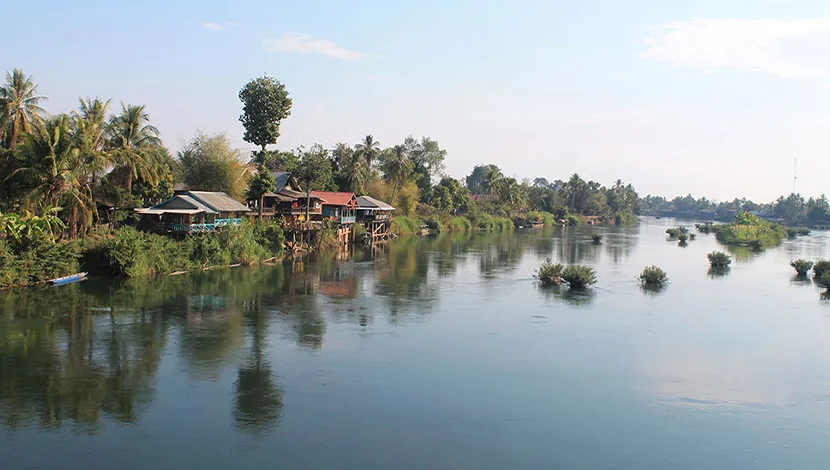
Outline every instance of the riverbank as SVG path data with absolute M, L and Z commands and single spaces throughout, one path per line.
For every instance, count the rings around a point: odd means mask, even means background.
M 237 264 L 248 265 L 258 264 L 283 255 L 285 240 L 281 226 L 274 222 L 249 221 L 237 226 L 231 226 L 217 233 L 192 235 L 182 239 L 139 231 L 131 227 L 124 227 L 114 230 L 99 230 L 84 238 L 71 241 L 52 241 L 36 237 L 13 244 L 0 239 L 0 288 L 21 287 L 42 284 L 51 279 L 82 271 L 95 275 L 115 277 L 146 277 L 209 269 Z

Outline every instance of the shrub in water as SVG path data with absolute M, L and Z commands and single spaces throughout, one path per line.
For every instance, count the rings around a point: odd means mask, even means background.
M 695 240 L 696 238 L 696 234 L 692 233 L 690 233 L 688 234 L 689 240 Z
M 678 226 L 680 227 L 666 229 L 666 233 L 668 234 L 670 238 L 678 238 L 683 235 L 685 235 L 688 233 L 688 229 L 684 226 Z
M 645 267 L 639 276 L 639 280 L 643 285 L 655 287 L 663 286 L 668 280 L 667 274 L 660 268 L 654 265 Z
M 559 264 L 553 264 L 551 259 L 549 257 L 538 269 L 534 274 L 534 277 L 538 279 L 543 286 L 548 286 L 561 284 L 562 280 L 563 265 Z
M 793 260 L 790 265 L 794 268 L 799 276 L 803 276 L 807 274 L 807 272 L 813 267 L 813 262 L 807 260 L 801 259 Z
M 826 272 L 824 272 L 821 276 L 816 279 L 816 283 L 819 285 L 828 289 L 828 292 L 830 292 L 830 271 Z
M 707 256 L 711 266 L 715 268 L 721 268 L 729 266 L 731 263 L 731 257 L 725 253 L 718 251 L 714 251 L 714 252 L 707 254 Z
M 814 263 L 812 268 L 815 279 L 819 279 L 823 275 L 825 271 L 830 271 L 830 261 L 826 260 L 819 260 Z
M 676 238 L 682 243 L 688 242 L 689 236 L 688 234 L 684 232 L 685 233 L 679 233 Z
M 592 234 L 591 236 L 594 244 L 600 244 L 602 240 L 602 235 L 598 234 Z
M 703 224 L 695 224 L 696 229 L 700 232 L 705 234 L 714 233 L 718 231 L 718 226 L 717 226 L 711 222 L 707 222 Z
M 563 281 L 569 284 L 570 288 L 583 288 L 595 284 L 597 281 L 596 274 L 593 268 L 587 266 L 577 265 L 571 265 L 563 269 L 561 277 Z

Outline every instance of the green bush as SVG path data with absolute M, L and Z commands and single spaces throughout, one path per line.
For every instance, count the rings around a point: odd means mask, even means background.
M 639 221 L 636 215 L 629 210 L 626 210 L 619 213 L 614 216 L 614 221 L 615 225 L 634 225 Z
M 816 279 L 816 283 L 819 285 L 828 289 L 828 292 L 830 292 L 830 272 L 824 272 L 822 275 L 817 278 Z
M 742 212 L 735 216 L 735 222 L 729 224 L 721 225 L 717 232 L 717 239 L 722 243 L 729 245 L 744 245 L 759 249 L 771 247 L 778 245 L 786 235 L 787 233 L 783 226 L 762 219 L 752 214 L 746 212 Z
M 786 230 L 787 236 L 790 238 L 794 238 L 800 236 L 808 235 L 812 231 L 806 227 L 787 227 Z
M 437 216 L 433 215 L 425 218 L 424 221 L 425 225 L 426 225 L 431 233 L 439 233 L 445 230 L 440 219 Z
M 716 233 L 719 229 L 720 225 L 716 225 L 711 222 L 707 222 L 703 224 L 695 224 L 696 229 L 700 232 L 706 234 L 712 233 Z
M 666 233 L 668 234 L 670 238 L 679 238 L 683 235 L 687 235 L 688 233 L 688 229 L 684 226 L 678 226 L 680 227 L 670 228 L 666 229 Z
M 549 257 L 538 269 L 534 274 L 534 277 L 544 286 L 559 285 L 562 281 L 563 265 L 559 264 L 553 264 L 551 259 Z
M 587 266 L 577 265 L 568 265 L 562 272 L 562 280 L 567 283 L 572 288 L 582 288 L 593 285 L 597 282 L 596 274 L 593 268 Z
M 830 272 L 830 261 L 826 260 L 819 260 L 814 263 L 812 268 L 814 276 L 817 279 L 821 277 L 825 272 Z
M 682 243 L 684 243 L 688 241 L 689 239 L 689 234 L 685 232 L 681 233 L 679 233 L 676 238 Z
M 643 285 L 655 287 L 663 286 L 668 280 L 667 274 L 660 268 L 654 265 L 645 267 L 639 276 L 639 280 Z
M 15 250 L 4 240 L 0 239 L 0 288 L 4 288 L 36 284 L 55 278 L 77 273 L 80 271 L 79 254 L 79 244 L 75 242 L 59 242 L 55 243 L 45 238 L 31 239 L 26 249 Z
M 715 251 L 708 254 L 707 255 L 711 267 L 716 268 L 721 268 L 729 266 L 731 263 L 731 257 L 725 253 L 719 251 Z
M 571 214 L 568 214 L 565 218 L 566 221 L 568 226 L 578 226 L 580 222 L 578 217 L 575 216 Z
M 471 221 L 465 217 L 459 216 L 455 216 L 450 219 L 445 225 L 445 229 L 450 232 L 471 232 L 473 228 L 473 225 Z
M 354 232 L 354 236 L 355 240 L 356 240 L 363 236 L 367 233 L 367 231 L 366 227 L 362 224 L 356 223 L 357 224 L 353 224 L 352 229 Z
M 813 266 L 813 262 L 808 260 L 800 259 L 796 259 L 798 260 L 793 260 L 790 264 L 796 271 L 799 276 L 803 276 L 807 274 Z
M 528 211 L 525 217 L 526 223 L 541 223 L 545 226 L 551 226 L 555 225 L 555 218 L 553 214 L 546 212 L 533 210 L 535 211 Z
M 414 217 L 402 216 L 399 216 L 392 218 L 390 231 L 394 234 L 400 236 L 412 235 L 419 232 L 421 224 L 420 220 Z

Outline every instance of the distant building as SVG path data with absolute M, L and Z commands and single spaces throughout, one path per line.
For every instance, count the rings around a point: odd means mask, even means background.
M 391 213 L 397 209 L 384 202 L 368 196 L 359 196 L 357 199 L 357 211 L 358 219 L 362 221 L 384 221 L 389 219 Z
M 287 172 L 272 172 L 275 182 L 275 191 L 263 195 L 263 216 L 281 216 L 290 220 L 304 220 L 306 212 L 307 194 L 301 191 L 296 179 Z M 310 218 L 321 215 L 323 200 L 312 192 L 308 212 Z M 248 204 L 251 209 L 258 213 L 260 200 L 249 200 Z
M 149 208 L 141 208 L 135 210 L 142 218 L 140 226 L 144 228 L 162 232 L 192 233 L 207 232 L 212 232 L 223 226 L 240 224 L 242 217 L 250 212 L 249 208 L 222 192 L 192 191 L 185 191 L 181 190 L 169 199 Z
M 331 220 L 337 223 L 350 224 L 355 222 L 356 218 L 357 198 L 353 192 L 340 192 L 312 191 L 311 195 L 318 198 L 322 201 L 322 206 L 321 215 L 323 219 Z

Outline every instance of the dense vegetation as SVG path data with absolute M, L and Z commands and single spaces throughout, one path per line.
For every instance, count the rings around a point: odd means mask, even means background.
M 663 286 L 664 284 L 668 282 L 668 276 L 662 269 L 653 265 L 644 268 L 638 278 L 644 286 L 657 287 Z
M 783 226 L 765 220 L 753 214 L 746 212 L 739 212 L 732 223 L 719 226 L 717 233 L 717 239 L 722 243 L 729 245 L 741 245 L 750 246 L 757 249 L 778 246 L 786 235 L 786 231 Z
M 533 276 L 544 286 L 558 285 L 562 282 L 562 273 L 564 269 L 564 265 L 557 263 L 555 265 L 549 257 L 545 262 L 543 262 Z
M 569 265 L 563 269 L 561 276 L 562 280 L 572 288 L 584 288 L 596 284 L 597 279 L 595 270 L 591 267 L 579 265 Z
M 662 197 L 649 195 L 638 201 L 643 214 L 693 218 L 700 218 L 723 221 L 731 221 L 738 212 L 750 212 L 768 219 L 774 219 L 788 226 L 801 227 L 830 226 L 830 203 L 825 195 L 814 198 L 805 199 L 802 195 L 794 193 L 786 197 L 782 196 L 770 203 L 758 203 L 744 199 L 735 199 L 731 201 L 715 202 L 704 197 L 697 199 L 689 195 L 668 200 Z
M 805 276 L 809 272 L 813 265 L 812 261 L 802 259 L 798 259 L 792 261 L 790 265 L 794 268 L 799 276 Z
M 706 255 L 712 268 L 724 268 L 728 267 L 731 263 L 731 257 L 725 253 L 719 251 L 715 251 Z

